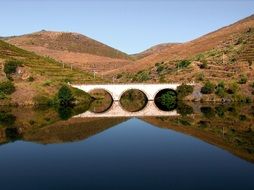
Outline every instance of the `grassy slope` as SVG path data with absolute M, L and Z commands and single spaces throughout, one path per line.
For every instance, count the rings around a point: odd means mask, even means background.
M 76 69 L 77 68 L 81 69 L 85 71 L 91 71 L 95 70 L 99 73 L 116 69 L 133 63 L 132 57 L 118 50 L 97 41 L 80 34 L 76 33 L 57 32 L 45 31 L 41 31 L 35 33 L 5 38 L 7 42 L 12 44 L 23 49 L 34 52 L 39 55 L 48 56 L 62 62 L 73 65 Z
M 16 89 L 16 92 L 8 98 L 3 101 L 6 103 L 14 103 L 33 104 L 33 97 L 37 95 L 42 95 L 51 96 L 55 94 L 60 85 L 67 82 L 83 83 L 87 83 L 98 82 L 102 80 L 98 78 L 94 79 L 92 75 L 78 70 L 73 70 L 70 68 L 63 68 L 63 64 L 51 59 L 46 57 L 42 57 L 35 54 L 22 49 L 16 47 L 0 40 L 0 65 L 2 69 L 3 65 L 6 60 L 13 59 L 21 60 L 23 64 L 23 67 L 21 67 L 23 73 L 13 76 Z M 35 80 L 32 82 L 28 82 L 27 77 L 32 76 Z M 6 79 L 5 75 L 1 71 L 1 80 Z
M 151 82 L 152 81 L 157 82 L 163 79 L 167 82 L 170 81 L 191 81 L 196 79 L 196 75 L 200 70 L 195 63 L 184 69 L 181 69 L 180 74 L 175 67 L 176 63 L 181 60 L 186 59 L 193 61 L 207 61 L 211 67 L 211 72 L 207 70 L 203 73 L 209 78 L 213 78 L 217 81 L 228 78 L 223 75 L 229 75 L 229 79 L 231 73 L 227 71 L 228 67 L 240 68 L 244 63 L 253 61 L 254 57 L 253 44 L 254 46 L 254 16 L 251 16 L 234 24 L 211 33 L 192 41 L 185 43 L 163 48 L 158 52 L 149 55 L 139 60 L 131 67 L 127 66 L 122 68 L 117 72 L 107 73 L 110 75 L 116 75 L 123 71 L 127 71 L 126 75 L 121 81 L 131 81 L 136 73 L 143 71 L 147 71 L 151 77 L 145 77 L 147 81 Z M 156 64 L 162 64 L 164 68 L 158 73 Z M 248 64 L 244 64 L 246 68 L 242 70 L 243 73 L 248 72 Z M 222 59 L 223 51 L 227 60 L 223 64 Z M 246 32 L 251 28 L 252 28 L 250 32 Z M 211 76 L 216 73 L 217 76 Z M 219 69 L 218 73 L 215 72 Z

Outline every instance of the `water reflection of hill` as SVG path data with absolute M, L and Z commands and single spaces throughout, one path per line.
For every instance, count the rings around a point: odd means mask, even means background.
M 190 135 L 197 138 L 221 148 L 226 150 L 237 156 L 249 161 L 254 162 L 254 122 L 253 107 L 249 106 L 238 106 L 240 105 L 232 106 L 230 105 L 226 106 L 217 105 L 213 106 L 207 106 L 201 107 L 201 112 L 179 117 L 146 117 L 141 119 L 157 127 L 171 129 L 175 131 Z
M 182 133 L 187 134 L 226 150 L 237 156 L 249 161 L 254 162 L 254 106 L 248 105 L 221 105 L 197 104 L 189 105 L 179 104 L 177 111 L 180 115 L 172 117 L 165 116 L 161 117 L 142 117 L 141 119 L 155 126 L 174 130 Z M 0 144 L 6 143 L 20 139 L 21 140 L 29 141 L 46 144 L 72 142 L 86 139 L 103 131 L 119 124 L 124 121 L 130 118 L 115 117 L 111 118 L 106 117 L 82 118 L 71 118 L 67 120 L 62 120 L 59 114 L 55 109 L 36 110 L 29 108 L 23 108 L 0 108 Z
M 73 118 L 66 121 L 60 121 L 54 124 L 42 128 L 35 131 L 29 132 L 24 134 L 23 137 L 24 140 L 36 142 L 45 144 L 60 143 L 77 141 L 86 139 L 101 132 L 114 126 L 126 120 L 126 118 L 87 118 L 85 119 Z

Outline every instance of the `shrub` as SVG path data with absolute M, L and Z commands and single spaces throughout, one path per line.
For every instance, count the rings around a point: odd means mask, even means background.
M 209 107 L 201 107 L 201 111 L 204 115 L 205 117 L 210 118 L 215 116 L 215 112 L 214 112 L 213 108 Z
M 185 116 L 189 114 L 193 114 L 193 108 L 190 106 L 181 102 L 180 101 L 177 105 L 177 111 L 180 115 Z
M 177 62 L 176 68 L 186 68 L 187 67 L 192 63 L 188 60 L 184 60 L 180 61 L 178 64 Z
M 210 94 L 214 92 L 214 87 L 215 89 L 214 85 L 215 84 L 213 84 L 209 81 L 205 83 L 205 84 L 201 89 L 201 93 L 204 94 Z
M 240 75 L 240 78 L 238 82 L 240 84 L 246 84 L 247 80 L 247 76 L 245 75 Z
M 10 113 L 2 111 L 0 113 L 0 124 L 7 125 L 5 126 L 9 126 L 13 125 L 16 119 L 16 117 Z
M 177 96 L 180 98 L 183 98 L 191 94 L 192 94 L 194 88 L 192 87 L 194 86 L 183 84 L 179 86 L 178 85 L 176 92 L 177 92 Z
M 216 107 L 215 106 L 215 111 L 218 116 L 222 118 L 223 116 L 224 118 L 225 112 L 224 114 L 225 111 L 223 106 L 221 105 Z
M 160 73 L 164 70 L 164 66 L 163 65 L 159 65 L 156 70 L 158 72 L 156 73 Z
M 141 82 L 146 81 L 150 79 L 150 73 L 147 71 L 140 71 L 134 76 L 133 80 L 136 81 Z
M 7 61 L 4 65 L 4 72 L 5 72 L 7 76 L 16 72 L 17 67 L 21 65 L 21 62 L 17 60 L 11 60 Z
M 224 82 L 220 82 L 216 87 L 215 94 L 219 96 L 220 97 L 225 97 L 225 95 L 226 95 Z
M 70 87 L 68 87 L 64 85 L 64 86 L 61 87 L 58 92 L 58 96 L 59 104 L 63 106 L 66 106 L 71 105 L 74 100 L 74 98 L 70 89 L 68 88 Z
M 8 80 L 6 81 L 4 81 L 0 82 L 0 92 L 4 93 L 5 94 L 12 94 L 15 90 L 14 84 L 10 81 Z

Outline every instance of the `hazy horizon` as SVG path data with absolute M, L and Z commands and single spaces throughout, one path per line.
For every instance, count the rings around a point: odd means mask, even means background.
M 103 1 L 99 0 L 93 1 L 82 1 L 78 0 L 72 1 L 63 0 L 65 1 L 55 0 L 51 1 L 23 0 L 11 0 L 7 2 L 0 2 L 0 6 L 4 7 L 0 14 L 4 26 L 0 32 L 0 36 L 9 36 L 26 34 L 43 30 L 52 31 L 77 32 L 113 47 L 129 54 L 133 54 L 143 51 L 152 46 L 162 43 L 184 42 L 189 41 L 249 16 L 254 13 L 254 1 L 246 0 L 239 2 L 234 0 L 210 1 L 190 1 L 186 0 L 178 1 L 168 1 L 162 0 L 154 2 L 147 0 L 135 0 L 123 1 L 109 0 Z

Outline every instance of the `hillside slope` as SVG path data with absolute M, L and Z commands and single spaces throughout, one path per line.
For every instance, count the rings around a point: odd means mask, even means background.
M 46 57 L 39 56 L 34 53 L 24 50 L 0 40 L 0 66 L 1 70 L 0 75 L 0 80 L 3 81 L 7 79 L 3 71 L 4 63 L 9 60 L 16 60 L 22 63 L 18 68 L 16 73 L 12 76 L 16 91 L 11 95 L 1 99 L 0 103 L 3 104 L 33 104 L 35 96 L 41 96 L 43 95 L 49 97 L 54 95 L 57 91 L 60 85 L 64 83 L 69 82 L 89 83 L 103 81 L 99 78 L 95 78 L 90 74 L 86 72 L 76 69 L 71 68 L 50 58 Z
M 132 63 L 131 57 L 121 51 L 117 50 L 97 41 L 80 34 L 76 33 L 61 32 L 57 32 L 47 31 L 43 30 L 43 31 L 33 33 L 20 36 L 9 37 L 5 39 L 7 42 L 27 50 L 32 51 L 40 55 L 48 56 L 71 65 L 85 70 L 101 72 L 110 70 L 127 65 Z
M 140 59 L 132 66 L 126 66 L 123 68 L 119 69 L 119 73 L 123 71 L 132 72 L 148 69 L 150 67 L 154 67 L 156 63 L 174 61 L 186 59 L 190 59 L 199 54 L 209 51 L 218 49 L 222 51 L 226 50 L 228 48 L 233 48 L 233 46 L 238 46 L 237 41 L 242 43 L 245 33 L 249 31 L 251 33 L 250 40 L 253 38 L 252 31 L 254 27 L 254 15 L 249 17 L 235 23 L 226 27 L 220 29 L 214 32 L 210 33 L 192 41 L 163 48 L 159 51 L 156 51 L 151 54 Z M 247 44 L 242 44 L 243 50 Z M 253 53 L 252 48 L 249 53 L 249 54 Z M 244 57 L 245 55 L 241 56 Z
M 191 82 L 189 81 L 203 82 L 210 80 L 216 83 L 223 81 L 231 82 L 239 80 L 241 76 L 246 76 L 249 84 L 244 85 L 244 91 L 250 91 L 249 86 L 254 76 L 254 25 L 254 15 L 242 20 L 192 41 L 163 48 L 159 51 L 155 52 L 136 61 L 132 67 L 128 66 L 122 68 L 117 71 L 107 73 L 109 76 L 116 75 L 119 82 Z M 181 62 L 187 60 L 185 63 Z M 124 70 L 125 74 L 122 74 Z

